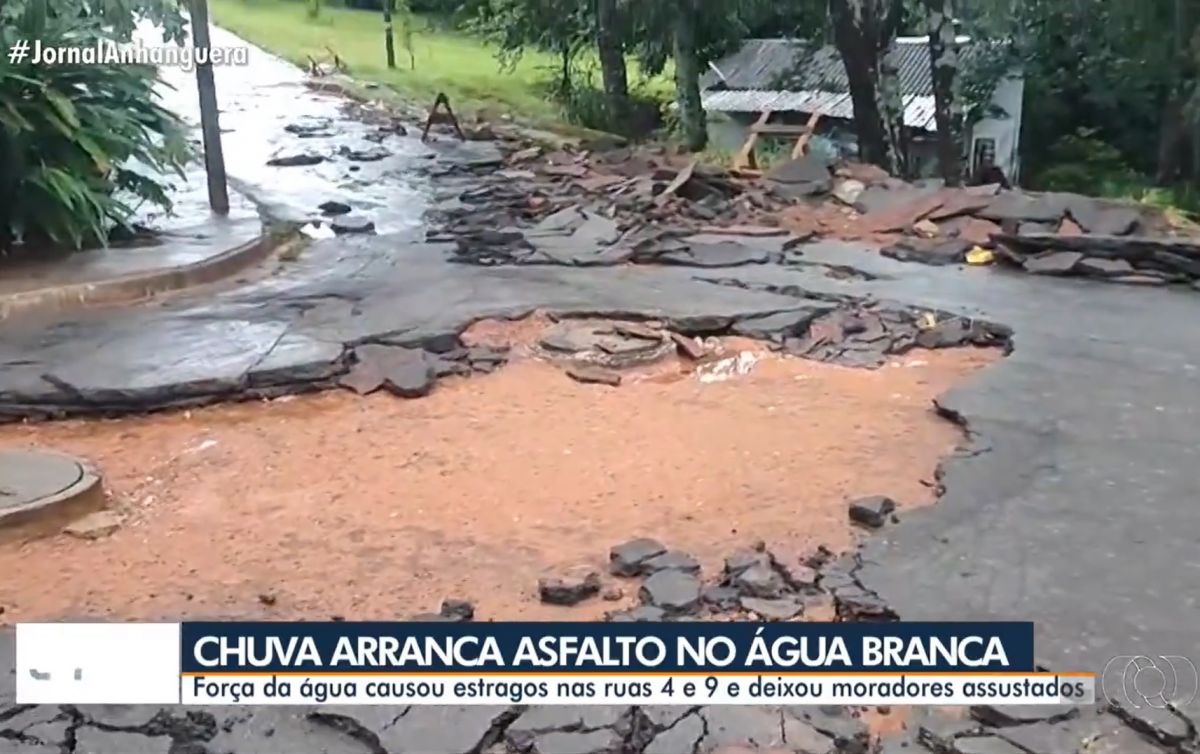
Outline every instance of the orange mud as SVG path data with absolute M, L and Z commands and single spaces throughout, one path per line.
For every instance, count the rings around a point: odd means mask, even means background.
M 45 446 L 77 454 L 97 462 L 125 524 L 108 538 L 88 542 L 63 535 L 0 547 L 0 602 L 5 622 L 83 618 L 398 619 L 437 608 L 444 596 L 472 599 L 480 619 L 590 619 L 636 601 L 637 582 L 615 583 L 625 594 L 619 601 L 592 600 L 576 608 L 544 607 L 535 596 L 538 577 L 580 563 L 603 568 L 609 547 L 633 537 L 650 536 L 697 556 L 713 576 L 726 553 L 759 540 L 789 552 L 808 553 L 820 545 L 843 551 L 858 537 L 847 524 L 846 499 L 885 492 L 908 506 L 929 504 L 935 464 L 961 441 L 960 430 L 933 414 L 930 400 L 998 357 L 988 350 L 918 351 L 877 371 L 842 368 L 769 354 L 754 344 L 733 342 L 749 372 L 705 383 L 672 360 L 628 374 L 619 388 L 577 384 L 554 365 L 522 356 L 492 375 L 444 381 L 426 399 L 406 401 L 382 393 L 363 398 L 340 392 L 104 421 L 76 421 L 0 428 L 0 446 Z M 473 341 L 530 343 L 545 322 L 533 318 L 511 325 L 479 324 L 468 335 Z

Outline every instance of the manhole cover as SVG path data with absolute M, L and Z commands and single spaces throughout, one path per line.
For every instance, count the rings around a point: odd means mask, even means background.
M 104 499 L 99 476 L 87 462 L 64 454 L 46 451 L 24 450 L 0 450 L 0 538 L 35 537 L 55 532 L 68 522 L 103 507 Z

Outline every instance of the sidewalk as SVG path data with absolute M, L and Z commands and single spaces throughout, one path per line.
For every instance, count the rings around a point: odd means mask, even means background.
M 189 166 L 188 178 L 174 194 L 175 214 L 162 218 L 143 217 L 136 219 L 161 233 L 157 238 L 115 244 L 103 249 L 58 252 L 24 259 L 0 260 L 0 322 L 12 316 L 66 311 L 88 305 L 132 303 L 161 293 L 216 281 L 262 261 L 272 248 L 261 236 L 262 225 L 253 206 L 245 197 L 231 191 L 231 211 L 228 217 L 215 216 L 208 210 L 202 165 Z

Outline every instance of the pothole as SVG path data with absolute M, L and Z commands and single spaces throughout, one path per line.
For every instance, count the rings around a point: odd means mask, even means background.
M 637 603 L 636 591 L 570 608 L 539 604 L 537 579 L 564 567 L 590 563 L 603 571 L 608 547 L 641 535 L 654 537 L 698 558 L 707 573 L 717 572 L 729 551 L 756 541 L 793 551 L 848 550 L 858 539 L 846 516 L 846 500 L 883 492 L 901 502 L 902 511 L 934 501 L 932 478 L 937 462 L 962 441 L 961 430 L 932 411 L 932 399 L 1000 356 L 993 348 L 926 351 L 893 361 L 908 368 L 865 370 L 828 365 L 771 352 L 762 342 L 733 338 L 705 339 L 706 356 L 698 362 L 672 352 L 622 370 L 620 387 L 579 383 L 567 377 L 562 362 L 545 359 L 540 340 L 557 323 L 531 317 L 517 322 L 480 322 L 463 335 L 468 345 L 509 346 L 511 363 L 487 377 L 447 378 L 426 398 L 405 401 L 383 393 L 362 397 L 341 391 L 107 421 L 76 421 L 0 428 L 0 442 L 52 444 L 97 460 L 128 521 L 119 531 L 95 543 L 54 536 L 17 548 L 0 546 L 0 570 L 28 569 L 29 562 L 54 563 L 31 579 L 0 583 L 0 601 L 12 621 L 69 617 L 307 619 L 389 619 L 436 609 L 446 596 L 473 600 L 480 619 L 592 619 Z

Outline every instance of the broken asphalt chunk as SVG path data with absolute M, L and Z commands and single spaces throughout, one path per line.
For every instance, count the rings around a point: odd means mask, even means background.
M 608 617 L 609 622 L 662 622 L 667 616 L 666 611 L 661 608 L 650 605 L 643 605 L 628 610 L 611 613 Z
M 848 714 L 846 708 L 836 707 L 787 707 L 787 713 L 811 726 L 822 734 L 832 738 L 839 754 L 866 754 L 870 749 L 871 740 L 870 729 L 863 721 Z
M 741 598 L 740 605 L 746 611 L 751 612 L 768 621 L 786 621 L 800 614 L 803 610 L 803 603 L 793 597 L 786 597 L 774 599 L 768 599 L 748 596 Z
M 322 203 L 317 207 L 326 215 L 343 215 L 352 211 L 350 205 L 341 202 L 329 200 Z
M 435 366 L 422 350 L 395 348 L 380 364 L 384 379 L 383 388 L 395 395 L 404 398 L 417 398 L 426 396 L 431 392 L 436 378 Z
M 685 336 L 681 334 L 672 332 L 670 336 L 680 354 L 692 360 L 699 360 L 703 358 L 707 352 L 704 346 L 696 339 Z
M 703 588 L 701 595 L 702 601 L 722 612 L 726 612 L 737 608 L 740 600 L 740 594 L 738 590 L 732 587 L 711 585 Z
M 669 551 L 653 557 L 643 562 L 641 567 L 642 573 L 649 574 L 664 570 L 677 570 L 695 574 L 701 570 L 701 564 L 693 557 L 687 553 L 676 551 Z
M 639 323 L 621 322 L 614 323 L 614 329 L 618 334 L 633 338 L 637 338 L 656 342 L 661 341 L 664 335 L 662 330 L 653 328 Z
M 640 575 L 642 564 L 648 560 L 666 552 L 666 548 L 656 540 L 648 538 L 638 538 L 613 547 L 610 551 L 610 572 L 617 576 L 631 577 Z
M 763 551 L 755 549 L 739 549 L 726 558 L 724 564 L 724 570 L 727 576 L 733 577 L 752 567 L 760 565 L 770 567 L 771 557 Z
M 616 387 L 621 384 L 621 375 L 615 371 L 599 367 L 578 365 L 569 367 L 565 370 L 567 375 L 576 381 L 585 384 L 597 384 Z
M 765 178 L 777 184 L 782 184 L 784 193 L 791 195 L 812 195 L 829 192 L 832 188 L 832 176 L 826 163 L 814 155 L 807 155 L 780 163 L 766 173 Z
M 699 604 L 701 583 L 694 575 L 677 570 L 664 570 L 653 574 L 646 579 L 640 591 L 640 597 L 644 603 L 658 607 L 670 613 L 682 613 L 691 611 Z
M 567 606 L 573 606 L 599 593 L 601 586 L 600 575 L 593 571 L 579 573 L 571 573 L 558 577 L 546 577 L 539 580 L 538 587 L 541 601 L 548 604 Z
M 860 525 L 872 528 L 880 528 L 886 523 L 888 518 L 896 509 L 896 504 L 894 500 L 886 496 L 877 495 L 856 499 L 850 503 L 848 511 L 851 521 Z
M 753 565 L 739 572 L 732 579 L 732 585 L 744 595 L 768 599 L 776 598 L 787 588 L 781 577 L 768 562 Z
M 270 158 L 266 164 L 270 166 L 288 167 L 297 166 L 308 166 L 318 164 L 326 160 L 323 156 L 311 153 L 300 153 L 296 154 L 285 154 Z
M 1108 277 L 1134 273 L 1135 269 L 1126 259 L 1112 259 L 1100 257 L 1085 257 L 1078 261 L 1077 269 L 1082 273 L 1101 277 Z
M 955 739 L 953 743 L 952 754 L 1027 754 L 1024 750 L 1003 739 L 989 736 L 974 736 Z
M 467 600 L 451 598 L 447 598 L 442 603 L 439 611 L 440 615 L 449 619 L 461 622 L 467 622 L 473 620 L 475 611 L 473 603 Z
M 1026 271 L 1034 274 L 1053 275 L 1065 275 L 1071 273 L 1084 255 L 1078 252 L 1059 251 L 1057 252 L 1047 252 L 1032 256 L 1026 257 L 1023 263 L 1023 267 Z
M 373 162 L 381 160 L 390 155 L 389 151 L 380 147 L 374 147 L 363 150 L 353 149 L 346 145 L 340 147 L 338 154 L 350 160 L 357 162 Z
M 372 234 L 376 231 L 374 222 L 365 217 L 353 215 L 342 215 L 336 217 L 330 221 L 330 227 L 337 235 L 356 234 Z
M 1070 202 L 1069 215 L 1084 232 L 1103 235 L 1125 235 L 1134 232 L 1140 219 L 1140 213 L 1132 207 L 1104 207 L 1101 201 L 1085 197 L 1079 197 Z

